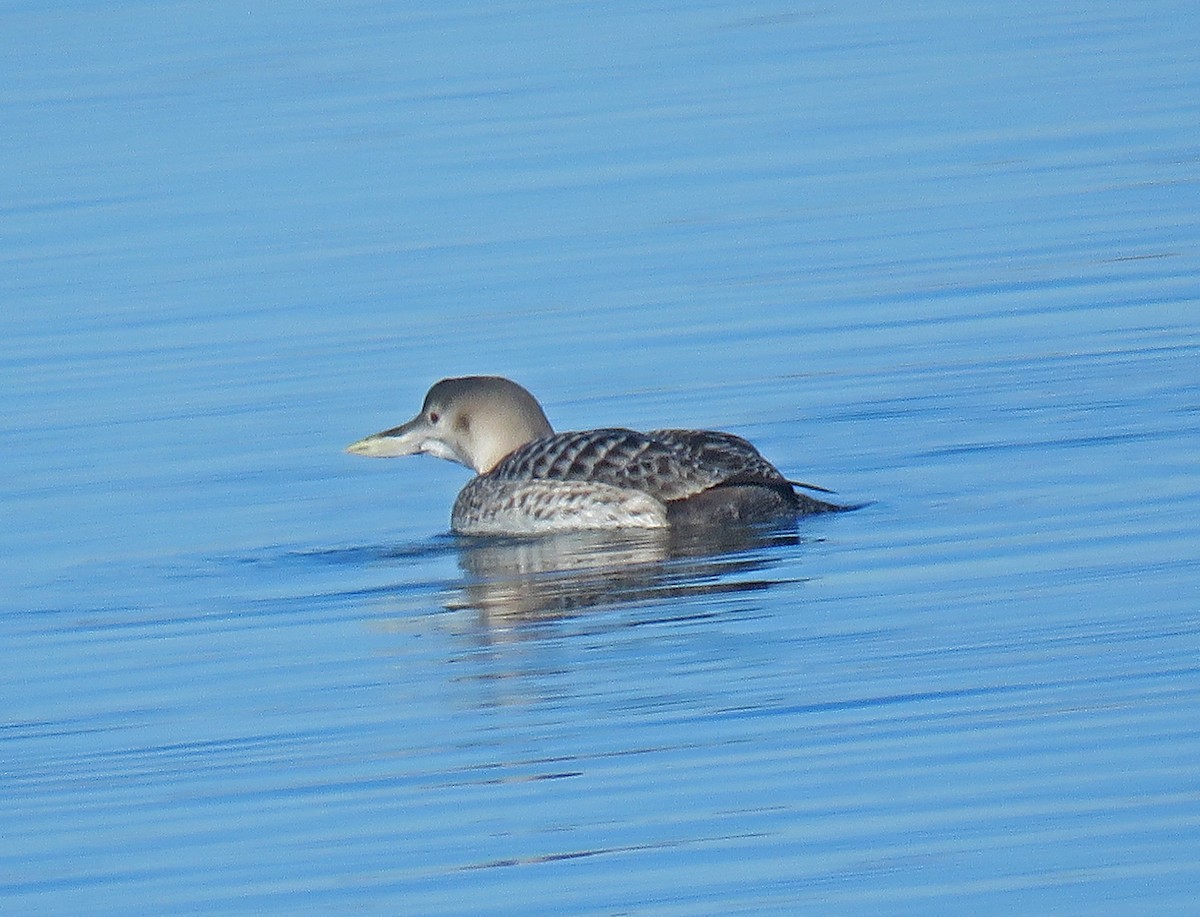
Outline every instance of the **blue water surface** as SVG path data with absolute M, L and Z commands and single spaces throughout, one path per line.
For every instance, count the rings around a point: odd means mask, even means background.
M 19 914 L 1068 914 L 1193 913 L 1200 879 L 1200 182 L 1200 19 L 1187 3 L 863 3 L 804 8 L 768 3 L 515 3 L 11 4 L 0 16 L 0 448 L 0 635 L 7 662 L 0 674 L 0 912 Z M 746 435 L 786 472 L 867 507 L 755 535 L 459 539 L 448 533 L 450 505 L 470 472 L 429 458 L 373 462 L 341 452 L 348 442 L 411 417 L 433 380 L 466 372 L 507 374 L 538 394 L 556 428 L 706 426 Z

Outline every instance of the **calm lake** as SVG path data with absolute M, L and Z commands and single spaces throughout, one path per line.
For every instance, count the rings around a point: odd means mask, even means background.
M 9 4 L 0 16 L 0 375 L 0 641 L 0 912 L 7 914 L 753 915 L 778 914 L 1200 914 L 1200 15 L 1187 3 L 595 3 L 89 3 Z M 469 471 L 429 457 L 373 461 L 342 452 L 351 441 L 411 418 L 437 378 L 478 373 L 509 375 L 537 394 L 556 429 L 701 427 L 745 435 L 787 473 L 866 507 L 755 533 L 466 539 L 449 534 L 450 508 Z

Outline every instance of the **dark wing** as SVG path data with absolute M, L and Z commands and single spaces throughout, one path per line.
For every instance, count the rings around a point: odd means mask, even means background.
M 684 499 L 723 483 L 727 475 L 721 468 L 697 461 L 681 444 L 669 439 L 625 429 L 599 429 L 557 434 L 528 443 L 507 456 L 489 475 L 506 480 L 547 479 L 552 480 L 593 481 L 618 487 L 640 490 L 663 502 Z
M 489 475 L 502 480 L 546 479 L 551 480 L 591 481 L 640 490 L 665 503 L 685 499 L 724 484 L 756 484 L 791 491 L 791 484 L 746 440 L 728 433 L 686 430 L 661 430 L 644 433 L 623 429 L 604 429 L 558 434 L 537 440 L 512 452 Z
M 651 431 L 648 435 L 656 439 L 673 444 L 685 452 L 692 463 L 720 469 L 724 483 L 788 484 L 786 478 L 748 441 L 736 435 L 720 431 L 665 429 Z
M 751 483 L 767 485 L 784 484 L 823 493 L 835 493 L 826 488 L 785 478 L 772 463 L 765 459 L 749 441 L 730 433 L 716 431 L 674 430 L 653 430 L 647 435 L 678 443 L 698 462 L 707 462 L 728 470 L 729 476 L 723 483 Z

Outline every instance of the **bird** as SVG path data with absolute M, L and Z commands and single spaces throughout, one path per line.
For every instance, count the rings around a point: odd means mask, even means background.
M 802 489 L 832 494 L 824 488 L 789 480 L 748 441 L 733 434 L 709 430 L 663 429 L 640 432 L 619 427 L 556 433 L 537 399 L 521 385 L 500 376 L 468 376 L 440 380 L 429 389 L 419 413 L 404 424 L 368 436 L 345 447 L 349 453 L 377 458 L 426 454 L 463 464 L 477 473 L 458 494 L 451 515 L 451 531 L 463 535 L 535 535 L 585 530 L 654 529 L 677 527 L 747 525 L 855 508 L 827 502 L 797 491 Z

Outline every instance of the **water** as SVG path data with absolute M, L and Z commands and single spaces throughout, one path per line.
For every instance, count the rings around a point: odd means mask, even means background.
M 1196 16 L 1186 4 L 847 5 L 813 10 L 718 2 L 661 6 L 437 4 L 11 6 L 4 15 L 0 345 L 3 527 L 0 908 L 6 913 L 206 913 L 622 914 L 1195 912 L 1200 834 L 1200 482 L 1200 300 Z M 498 371 L 532 388 L 558 426 L 718 426 L 748 436 L 785 470 L 869 507 L 752 539 L 691 542 L 650 537 L 461 541 L 447 534 L 450 505 L 467 472 L 429 458 L 374 462 L 341 453 L 344 444 L 410 416 L 437 377 Z

